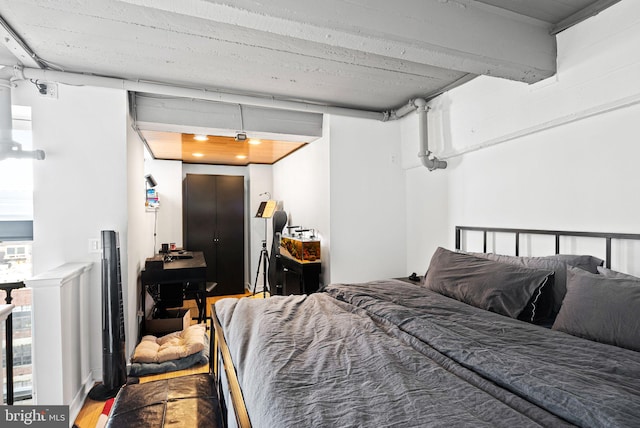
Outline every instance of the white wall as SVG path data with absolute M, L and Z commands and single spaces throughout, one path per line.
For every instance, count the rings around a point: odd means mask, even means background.
M 183 176 L 182 165 L 181 161 L 161 160 L 155 160 L 147 155 L 144 160 L 144 168 L 143 183 L 145 174 L 152 174 L 158 184 L 155 188 L 159 195 L 160 206 L 157 210 L 151 209 L 145 211 L 146 224 L 145 229 L 144 248 L 148 257 L 152 256 L 160 250 L 162 243 L 176 243 L 177 247 L 183 247 L 182 210 L 182 180 Z M 142 201 L 144 205 L 144 196 Z
M 354 282 L 393 277 L 406 276 L 406 240 L 405 189 L 404 172 L 401 167 L 400 122 L 388 122 L 332 116 L 330 122 L 330 216 L 331 238 L 331 282 Z
M 440 170 L 430 172 L 422 165 L 418 155 L 419 150 L 418 115 L 412 112 L 400 120 L 401 162 L 402 166 L 405 171 L 406 227 L 405 231 L 406 241 L 406 264 L 405 268 L 406 276 L 413 272 L 420 275 L 424 274 L 431 256 L 437 247 L 447 242 L 454 232 L 448 227 L 449 217 L 448 203 L 449 199 L 449 175 Z M 429 150 L 437 150 L 433 141 L 429 141 Z
M 96 378 L 101 378 L 102 355 L 101 336 L 101 280 L 100 253 L 89 253 L 89 239 L 100 239 L 100 231 L 110 229 L 120 232 L 124 294 L 129 297 L 128 288 L 129 280 L 123 273 L 129 272 L 127 255 L 128 241 L 127 114 L 127 98 L 126 91 L 107 89 L 58 85 L 58 99 L 39 97 L 33 83 L 22 81 L 14 91 L 14 103 L 32 106 L 33 140 L 34 146 L 46 150 L 46 160 L 34 162 L 34 223 L 33 268 L 35 275 L 69 262 L 92 262 L 90 285 L 90 306 L 91 368 Z M 33 308 L 38 312 L 47 308 Z
M 640 183 L 637 172 L 640 101 L 640 4 L 636 2 L 620 2 L 604 12 L 558 35 L 558 73 L 555 77 L 531 86 L 486 77 L 478 78 L 431 101 L 429 141 L 438 155 L 449 159 L 449 168 L 431 173 L 418 169 L 407 169 L 407 247 L 412 268 L 426 270 L 432 249 L 438 245 L 453 247 L 453 225 L 517 227 L 637 233 L 640 228 Z M 624 270 L 639 272 L 630 261 L 622 261 Z M 408 153 L 409 139 L 403 139 L 403 154 Z M 411 230 L 423 244 L 412 242 Z
M 273 165 L 273 198 L 281 202 L 283 210 L 288 214 L 288 225 L 295 225 L 315 229 L 321 241 L 321 259 L 322 263 L 321 284 L 329 283 L 331 276 L 331 266 L 330 262 L 331 238 L 329 184 L 329 156 L 330 146 L 328 130 L 330 126 L 329 119 L 325 114 L 323 126 L 323 137 L 310 143 Z
M 144 261 L 149 255 L 145 237 L 146 216 L 144 203 L 145 199 L 144 144 L 132 127 L 132 118 L 128 114 L 126 131 L 127 145 L 127 213 L 128 220 L 127 224 L 128 236 L 127 246 L 128 270 L 121 273 L 127 277 L 127 287 L 123 289 L 123 293 L 126 297 L 126 352 L 127 358 L 131 357 L 137 344 L 139 320 L 137 313 L 140 305 L 139 298 L 141 287 L 139 279 L 140 272 L 144 267 Z
M 261 264 L 258 272 L 259 262 L 259 258 L 261 254 L 262 242 L 266 238 L 266 248 L 270 256 L 272 256 L 272 238 L 273 234 L 272 219 L 259 219 L 255 217 L 261 202 L 266 201 L 271 193 L 271 199 L 274 199 L 273 190 L 273 169 L 271 165 L 249 165 L 248 168 L 249 177 L 248 182 L 248 199 L 249 203 L 248 210 L 249 236 L 249 281 L 247 285 L 248 289 L 253 290 L 255 285 L 256 292 L 263 290 L 263 274 L 265 266 Z
M 274 165 L 274 198 L 281 201 L 290 218 L 288 223 L 316 229 L 321 236 L 323 269 L 322 282 L 326 284 L 333 282 L 359 282 L 382 278 L 407 276 L 405 236 L 406 232 L 405 199 L 405 176 L 401 165 L 400 122 L 386 122 L 326 115 L 323 127 L 324 136 L 284 159 Z

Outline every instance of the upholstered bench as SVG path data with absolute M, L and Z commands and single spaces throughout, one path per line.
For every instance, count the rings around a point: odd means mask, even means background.
M 128 384 L 121 389 L 116 397 L 106 427 L 189 427 L 222 427 L 220 406 L 214 382 L 211 376 L 206 373 L 198 374 L 137 384 Z

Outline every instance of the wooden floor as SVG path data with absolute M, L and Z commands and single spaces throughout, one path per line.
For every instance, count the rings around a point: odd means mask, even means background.
M 105 401 L 95 401 L 87 397 L 84 404 L 75 421 L 75 426 L 79 428 L 95 428 L 104 407 Z M 194 374 L 203 373 L 207 373 L 209 369 L 208 363 L 205 365 L 191 368 L 179 371 L 154 375 L 143 376 L 139 378 L 140 383 L 150 382 L 155 380 L 172 378 Z M 228 296 L 219 296 L 207 298 L 207 303 L 206 307 L 208 320 L 211 315 L 210 305 L 223 298 L 230 297 L 250 297 L 250 293 Z M 185 308 L 191 309 L 192 314 L 197 314 L 197 307 L 195 301 L 189 300 L 185 300 Z M 262 298 L 262 293 L 255 295 L 256 298 Z M 191 321 L 194 323 L 197 321 Z

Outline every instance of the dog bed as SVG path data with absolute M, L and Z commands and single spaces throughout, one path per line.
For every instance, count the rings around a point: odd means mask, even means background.
M 202 340 L 206 333 L 206 328 L 204 324 L 194 324 L 183 330 L 168 334 L 159 338 L 151 335 L 144 336 L 135 349 L 132 361 L 140 363 L 159 363 L 186 357 L 201 351 L 208 345 Z
M 209 363 L 209 338 L 204 324 L 195 324 L 182 331 L 176 332 L 157 338 L 151 335 L 143 337 L 134 352 L 128 376 L 138 376 L 163 373 L 185 369 L 193 366 Z

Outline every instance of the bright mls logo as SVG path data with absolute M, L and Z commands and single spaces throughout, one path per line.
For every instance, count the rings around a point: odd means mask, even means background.
M 25 427 L 68 428 L 69 424 L 69 406 L 0 406 L 0 426 L 9 428 L 12 427 Z

